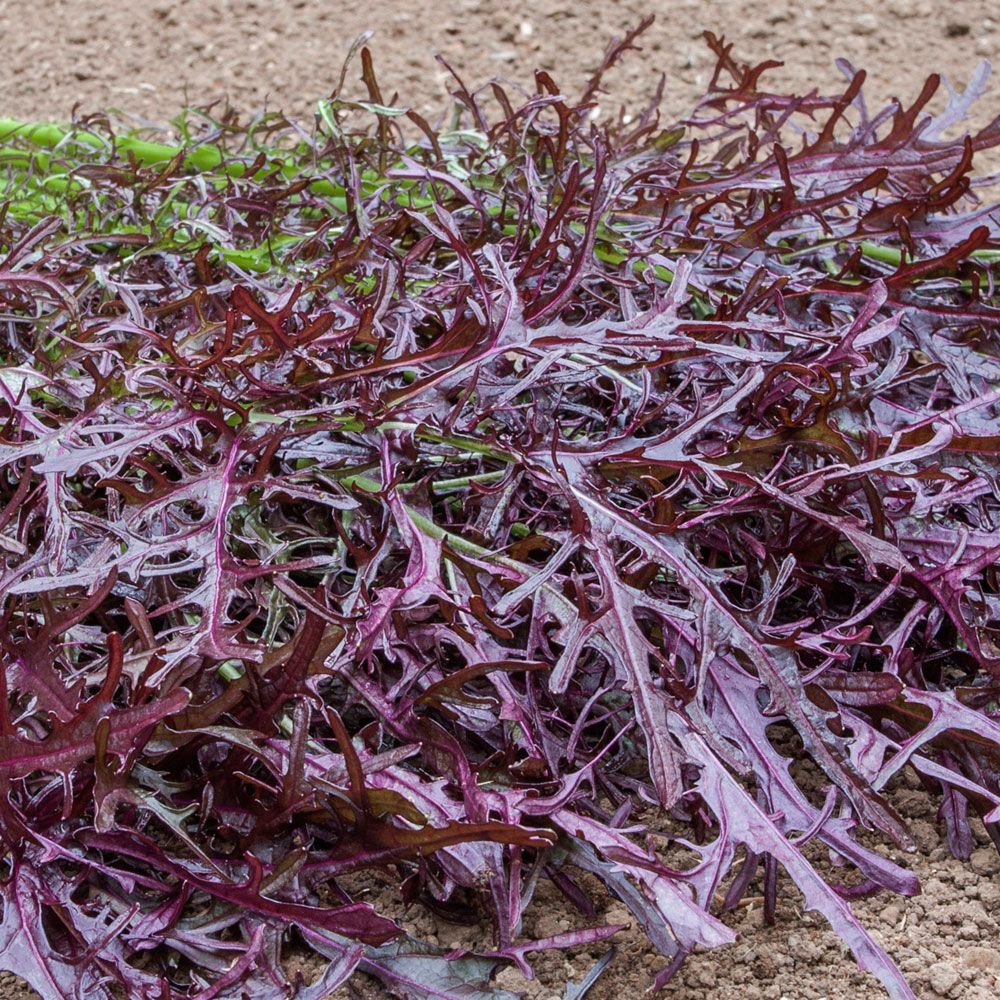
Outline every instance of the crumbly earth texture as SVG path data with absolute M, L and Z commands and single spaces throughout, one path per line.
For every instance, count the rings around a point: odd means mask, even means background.
M 786 64 L 772 76 L 773 86 L 801 91 L 839 86 L 843 78 L 834 63 L 839 56 L 868 71 L 868 100 L 914 96 L 929 71 L 943 72 L 955 85 L 964 84 L 977 62 L 995 57 L 1000 46 L 1000 9 L 994 0 L 641 0 L 364 0 L 95 0 L 0 0 L 0 23 L 6 43 L 0 67 L 0 107 L 3 115 L 65 119 L 77 104 L 81 113 L 114 107 L 159 123 L 171 118 L 184 103 L 202 104 L 227 97 L 236 108 L 249 112 L 265 105 L 304 117 L 335 87 L 346 54 L 356 36 L 371 29 L 376 68 L 386 99 L 397 92 L 400 102 L 432 117 L 445 107 L 450 76 L 434 56 L 439 53 L 472 85 L 496 76 L 529 85 L 535 69 L 547 70 L 568 94 L 577 94 L 609 38 L 653 12 L 657 21 L 644 37 L 642 50 L 606 80 L 614 95 L 605 99 L 602 114 L 614 114 L 622 102 L 633 105 L 651 92 L 660 73 L 666 74 L 665 111 L 683 115 L 708 84 L 714 61 L 701 39 L 705 28 L 725 36 L 747 60 L 777 59 Z M 357 64 L 347 78 L 357 87 Z
M 709 83 L 713 61 L 700 36 L 705 28 L 726 36 L 745 60 L 783 59 L 772 86 L 802 92 L 839 86 L 844 77 L 833 62 L 840 56 L 869 71 L 868 99 L 913 98 L 928 72 L 940 71 L 959 87 L 979 62 L 1000 52 L 1000 8 L 991 0 L 828 0 L 824 2 L 776 0 L 617 0 L 600 4 L 559 0 L 365 0 L 122 0 L 0 0 L 0 25 L 7 43 L 0 67 L 0 115 L 67 120 L 72 114 L 116 107 L 130 121 L 164 124 L 183 105 L 227 101 L 244 113 L 267 106 L 308 120 L 317 99 L 331 94 L 352 40 L 367 29 L 385 99 L 414 108 L 432 120 L 444 112 L 452 77 L 433 55 L 438 52 L 472 86 L 494 77 L 525 83 L 536 69 L 547 70 L 570 95 L 579 93 L 608 39 L 650 11 L 658 16 L 641 45 L 608 79 L 599 115 L 614 115 L 645 100 L 665 73 L 664 111 L 682 116 Z M 855 903 L 855 910 L 903 968 L 920 998 L 994 1000 L 1000 993 L 1000 860 L 982 829 L 970 864 L 955 861 L 946 849 L 934 802 L 914 785 L 896 790 L 896 803 L 912 825 L 920 850 L 906 861 L 920 874 L 924 893 L 910 901 L 882 895 Z M 781 887 L 776 925 L 765 928 L 759 905 L 746 905 L 729 916 L 740 940 L 727 948 L 692 956 L 662 996 L 672 1000 L 837 1000 L 885 996 L 873 978 L 861 973 L 821 919 L 802 911 L 788 885 Z M 593 1000 L 641 996 L 663 964 L 635 928 L 616 937 L 617 958 L 589 996 Z M 528 983 L 512 968 L 501 972 L 498 983 L 533 1000 L 561 1000 L 567 980 L 579 981 L 608 945 L 588 951 L 542 954 L 533 961 L 537 976 Z M 550 887 L 529 912 L 525 934 L 539 939 L 584 924 L 582 918 Z M 485 927 L 450 925 L 425 912 L 401 915 L 408 928 L 452 948 L 489 946 Z M 364 897 L 398 913 L 397 887 L 389 882 L 363 886 Z M 25 1000 L 36 995 L 12 976 L 0 973 L 0 1000 Z M 361 978 L 336 999 L 382 997 L 378 986 Z M 975 117 L 980 121 L 1000 111 L 1000 89 L 994 84 Z M 604 923 L 631 923 L 625 907 L 612 900 L 599 916 Z M 347 93 L 360 96 L 357 65 L 348 70 Z

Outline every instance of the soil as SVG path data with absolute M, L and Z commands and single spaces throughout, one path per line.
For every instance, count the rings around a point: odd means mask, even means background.
M 76 104 L 82 113 L 114 107 L 159 123 L 168 120 L 186 103 L 203 104 L 226 96 L 236 108 L 250 112 L 265 106 L 308 118 L 317 99 L 330 94 L 353 39 L 373 29 L 372 50 L 385 98 L 398 91 L 401 100 L 427 116 L 444 108 L 450 74 L 434 57 L 439 52 L 471 84 L 496 76 L 528 83 L 537 67 L 548 71 L 568 93 L 577 95 L 608 40 L 652 11 L 658 16 L 642 45 L 608 81 L 615 93 L 602 110 L 611 114 L 620 102 L 635 105 L 652 91 L 659 73 L 666 74 L 665 110 L 677 116 L 686 112 L 710 79 L 713 60 L 701 37 L 705 28 L 724 35 L 747 60 L 779 59 L 786 65 L 772 76 L 773 83 L 803 91 L 839 85 L 843 79 L 833 60 L 842 56 L 869 71 L 869 99 L 915 96 L 928 72 L 937 70 L 963 86 L 976 63 L 1000 48 L 1000 6 L 991 0 L 710 0 L 389 0 L 113 0 L 0 0 L 0 27 L 6 43 L 0 66 L 0 114 L 66 120 Z M 355 94 L 359 88 L 357 63 L 347 78 Z
M 450 75 L 433 57 L 438 52 L 473 86 L 495 76 L 524 83 L 538 67 L 549 72 L 569 94 L 578 94 L 609 38 L 653 10 L 658 18 L 635 53 L 605 81 L 613 94 L 602 99 L 602 115 L 637 106 L 654 90 L 659 73 L 666 74 L 665 113 L 683 116 L 709 81 L 713 60 L 700 36 L 706 28 L 726 36 L 745 60 L 780 59 L 786 64 L 770 77 L 775 88 L 805 91 L 842 85 L 843 76 L 833 63 L 840 55 L 869 71 L 869 104 L 915 96 L 928 71 L 941 71 L 957 86 L 963 86 L 977 62 L 1000 49 L 1000 8 L 991 0 L 828 0 L 824 2 L 777 0 L 618 0 L 600 4 L 575 0 L 373 0 L 354 4 L 320 0 L 0 0 L 0 29 L 7 44 L 0 66 L 0 115 L 56 120 L 115 107 L 126 117 L 163 125 L 185 105 L 224 101 L 247 113 L 266 107 L 308 119 L 317 100 L 333 90 L 352 40 L 365 30 L 376 30 L 371 45 L 385 98 L 414 108 L 432 120 L 446 109 Z M 936 807 L 921 791 L 897 789 L 897 805 L 911 818 L 920 849 L 908 861 L 921 877 L 924 894 L 909 901 L 883 895 L 856 903 L 855 910 L 906 972 L 920 998 L 992 1000 L 1000 995 L 1000 860 L 982 830 L 970 865 L 951 859 L 935 819 Z M 861 973 L 820 918 L 800 911 L 793 893 L 782 893 L 776 926 L 765 928 L 759 908 L 747 905 L 732 919 L 741 939 L 730 947 L 692 957 L 663 995 L 670 1000 L 840 1000 L 885 997 L 874 979 Z M 616 938 L 618 957 L 589 996 L 592 1000 L 637 997 L 647 989 L 663 961 L 644 947 L 642 933 L 630 929 Z M 526 983 L 513 969 L 501 972 L 499 983 L 534 1000 L 561 1000 L 567 978 L 579 981 L 606 944 L 589 953 L 541 955 L 535 963 L 538 978 Z M 578 916 L 556 895 L 539 898 L 529 915 L 526 934 L 541 938 L 580 924 Z M 410 928 L 454 948 L 477 944 L 484 929 L 450 926 L 427 914 L 409 913 Z M 11 976 L 0 973 L 0 1000 L 25 1000 L 36 995 Z M 993 83 L 977 114 L 980 122 L 1000 110 L 997 87 Z M 631 923 L 624 907 L 613 901 L 601 916 L 604 922 Z M 348 74 L 347 95 L 363 97 L 356 64 Z M 373 887 L 370 897 L 392 909 L 392 889 Z M 359 980 L 355 995 L 382 996 L 372 984 Z

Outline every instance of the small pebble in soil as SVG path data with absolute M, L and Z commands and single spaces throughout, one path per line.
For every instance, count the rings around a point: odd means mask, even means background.
M 857 16 L 853 22 L 853 28 L 854 34 L 861 36 L 873 35 L 879 30 L 880 24 L 878 17 L 873 14 L 865 13 Z
M 936 995 L 944 997 L 950 996 L 954 987 L 960 983 L 961 977 L 957 970 L 948 962 L 940 961 L 930 966 L 927 973 L 928 983 Z

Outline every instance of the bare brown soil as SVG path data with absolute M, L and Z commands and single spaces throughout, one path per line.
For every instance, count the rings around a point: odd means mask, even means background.
M 450 75 L 434 58 L 438 52 L 472 84 L 499 76 L 528 85 L 536 68 L 547 70 L 568 93 L 578 93 L 606 40 L 651 11 L 658 19 L 645 37 L 644 49 L 608 80 L 615 90 L 605 109 L 609 114 L 619 101 L 634 103 L 650 93 L 660 72 L 667 75 L 665 107 L 672 114 L 684 114 L 709 81 L 713 62 L 700 36 L 706 28 L 726 36 L 748 60 L 780 59 L 787 65 L 774 74 L 774 83 L 804 91 L 838 85 L 842 78 L 833 61 L 842 56 L 869 71 L 870 97 L 913 96 L 932 69 L 963 85 L 977 61 L 994 56 L 1000 44 L 1000 5 L 991 0 L 709 0 L 373 0 L 17 0 L 0 0 L 0 25 L 5 43 L 0 69 L 0 114 L 67 119 L 76 103 L 82 112 L 115 107 L 162 123 L 183 105 L 227 97 L 241 110 L 255 110 L 265 105 L 308 117 L 317 99 L 330 94 L 352 40 L 364 31 L 375 31 L 372 45 L 383 90 L 425 114 L 443 109 Z
M 473 86 L 496 76 L 527 85 L 538 67 L 549 72 L 569 94 L 578 94 L 608 39 L 650 11 L 658 15 L 639 52 L 608 77 L 601 114 L 616 114 L 620 105 L 636 106 L 654 90 L 659 73 L 666 74 L 665 112 L 682 116 L 703 91 L 714 63 L 700 36 L 706 28 L 726 36 L 746 60 L 783 59 L 771 85 L 801 91 L 839 86 L 844 78 L 833 63 L 840 55 L 869 71 L 869 101 L 914 97 L 928 72 L 941 71 L 957 86 L 963 85 L 977 62 L 1000 51 L 1000 6 L 993 0 L 799 0 L 668 0 L 575 0 L 364 0 L 34 0 L 0 0 L 0 25 L 5 43 L 0 69 L 0 116 L 58 119 L 109 108 L 162 125 L 186 105 L 226 100 L 245 113 L 266 107 L 309 119 L 316 100 L 331 93 L 350 44 L 364 30 L 376 31 L 371 43 L 383 91 L 431 118 L 444 111 L 451 77 L 433 55 L 438 52 Z M 909 862 L 921 876 L 924 895 L 908 901 L 881 896 L 857 903 L 856 910 L 906 972 L 921 999 L 992 1000 L 1000 995 L 1000 861 L 984 834 L 969 866 L 953 860 L 945 847 L 932 802 L 916 789 L 899 790 L 897 803 L 910 818 L 921 849 Z M 794 893 L 785 893 L 775 927 L 765 928 L 758 908 L 744 906 L 734 917 L 741 941 L 725 949 L 693 957 L 664 995 L 671 1000 L 842 1000 L 885 996 L 873 979 L 860 973 L 821 920 L 799 911 Z M 589 996 L 595 1000 L 640 997 L 662 964 L 635 929 L 618 936 L 618 959 Z M 508 969 L 499 983 L 534 1000 L 561 1000 L 566 979 L 579 980 L 604 946 L 589 954 L 540 956 L 532 983 Z M 541 938 L 580 924 L 557 895 L 543 896 L 530 913 L 526 933 Z M 484 929 L 445 925 L 429 915 L 410 913 L 410 928 L 455 948 L 480 942 Z M 0 973 L 0 1000 L 26 1000 L 36 994 Z M 977 114 L 980 121 L 1000 111 L 995 84 Z M 626 909 L 614 901 L 602 915 L 604 922 L 630 923 Z M 372 887 L 372 897 L 392 908 L 392 889 Z M 348 75 L 348 93 L 361 94 L 356 66 Z M 376 987 L 360 981 L 357 988 L 366 998 L 382 996 Z

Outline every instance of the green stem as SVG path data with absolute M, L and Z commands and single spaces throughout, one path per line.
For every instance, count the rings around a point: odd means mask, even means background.
M 864 255 L 872 259 L 899 267 L 902 261 L 902 254 L 900 249 L 875 243 L 871 241 L 862 241 L 860 245 Z M 970 258 L 991 262 L 1000 260 L 1000 250 L 981 249 L 972 251 L 969 255 Z
M 871 260 L 897 267 L 902 263 L 902 249 L 862 239 L 858 245 L 863 255 Z M 835 246 L 839 243 L 849 244 L 850 240 L 833 239 L 818 242 L 780 256 L 780 261 L 784 264 L 790 264 L 799 257 L 815 253 L 825 247 Z M 969 254 L 969 258 L 988 262 L 1000 261 L 1000 250 L 988 249 L 978 249 Z
M 497 481 L 506 475 L 506 470 L 494 470 L 494 471 L 432 482 L 431 487 L 435 492 L 442 493 L 466 488 L 475 483 L 488 483 Z

